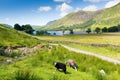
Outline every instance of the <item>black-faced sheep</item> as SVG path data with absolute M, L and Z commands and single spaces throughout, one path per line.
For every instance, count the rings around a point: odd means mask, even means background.
M 58 62 L 55 62 L 54 65 L 57 69 L 57 70 L 62 69 L 66 75 L 66 64 Z
M 70 59 L 67 61 L 66 60 L 66 64 L 67 64 L 71 67 L 77 71 L 77 65 L 75 61 Z

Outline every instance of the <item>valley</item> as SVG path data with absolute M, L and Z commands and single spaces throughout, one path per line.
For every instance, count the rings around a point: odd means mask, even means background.
M 0 1 L 0 12 L 1 10 L 0 17 L 0 80 L 119 80 L 120 78 L 120 0 L 47 0 L 8 0 Z

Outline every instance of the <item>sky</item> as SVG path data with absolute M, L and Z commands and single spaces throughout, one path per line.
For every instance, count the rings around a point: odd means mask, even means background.
M 8 24 L 13 26 L 16 22 L 17 23 L 21 25 L 25 24 L 38 25 L 45 25 L 47 22 L 59 19 L 72 12 L 76 12 L 80 10 L 89 11 L 94 11 L 102 9 L 111 7 L 115 5 L 120 2 L 120 0 L 0 0 L 0 23 Z

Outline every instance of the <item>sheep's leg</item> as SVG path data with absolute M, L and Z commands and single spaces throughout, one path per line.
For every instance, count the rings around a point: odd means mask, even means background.
M 78 70 L 76 69 L 78 68 L 74 67 L 76 71 Z
M 63 69 L 63 70 L 66 75 L 66 69 L 67 68 Z

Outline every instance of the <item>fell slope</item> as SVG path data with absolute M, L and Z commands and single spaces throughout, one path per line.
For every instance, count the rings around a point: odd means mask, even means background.
M 3 46 L 31 46 L 36 45 L 39 41 L 37 39 L 33 38 L 29 35 L 23 32 L 20 32 L 15 30 L 11 28 L 6 27 L 6 26 L 0 24 L 0 44 L 1 48 Z
M 105 9 L 97 11 L 81 11 L 73 13 L 71 13 L 64 17 L 58 20 L 49 26 L 44 29 L 56 29 L 67 28 L 72 27 L 72 29 L 81 28 L 81 27 L 84 28 L 92 27 L 92 29 L 93 29 L 97 27 L 104 28 L 102 27 L 107 27 L 118 26 L 116 25 L 120 24 L 120 3 L 110 8 Z
M 80 12 L 71 13 L 64 17 L 58 20 L 54 23 L 47 27 L 45 28 L 51 28 L 49 29 L 63 26 L 67 27 L 71 27 L 69 26 L 76 24 L 81 24 L 87 21 L 92 19 L 96 16 L 102 12 L 100 11 L 94 11 L 96 12 L 88 11 L 78 11 Z
M 94 18 L 94 20 L 96 23 L 92 25 L 92 28 L 98 27 L 103 28 L 103 27 L 107 27 L 118 26 L 116 25 L 120 24 L 120 3 L 115 6 L 104 10 L 103 11 L 101 14 L 97 15 L 98 16 Z

